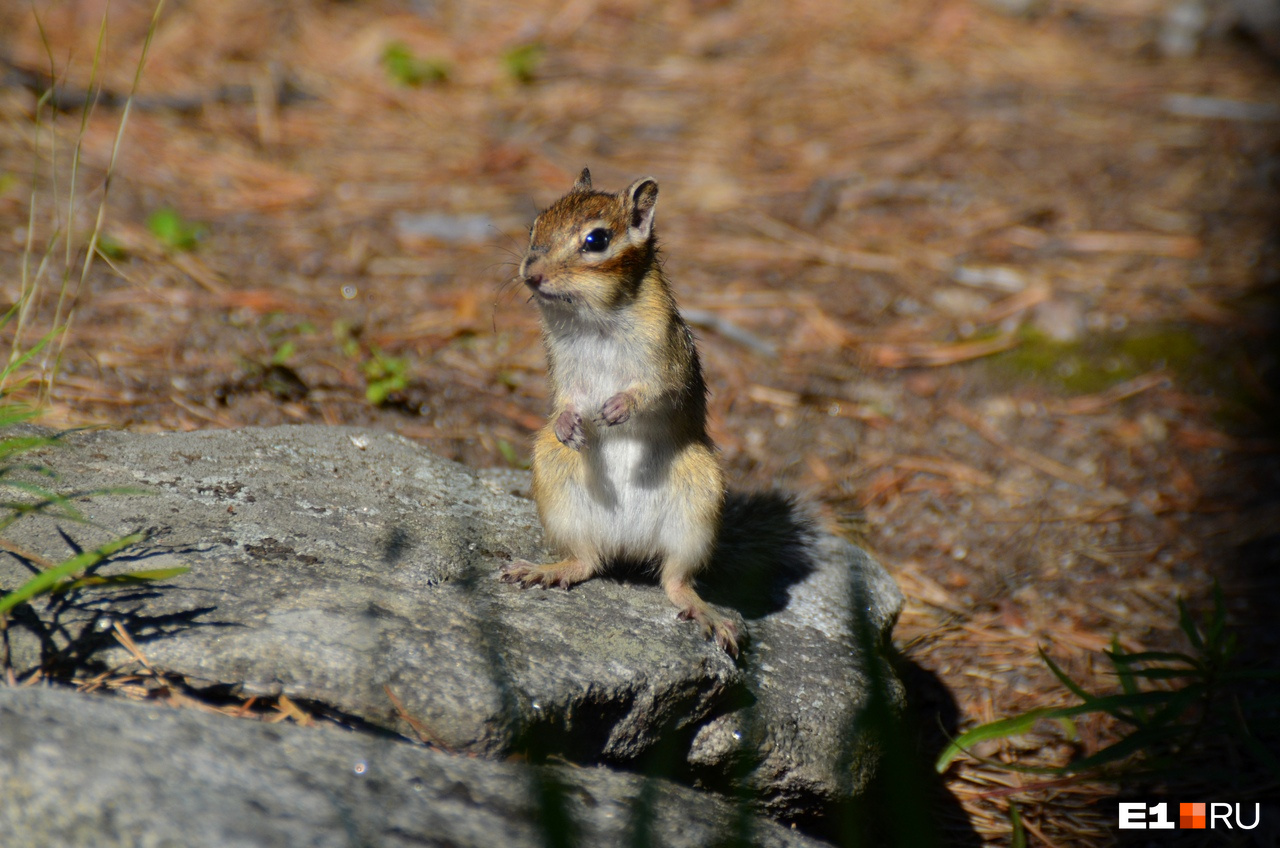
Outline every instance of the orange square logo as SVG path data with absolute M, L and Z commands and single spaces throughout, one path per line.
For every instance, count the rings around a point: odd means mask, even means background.
M 1180 828 L 1188 829 L 1206 829 L 1206 803 L 1180 803 Z

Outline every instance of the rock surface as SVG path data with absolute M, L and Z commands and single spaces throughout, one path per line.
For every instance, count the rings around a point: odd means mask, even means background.
M 578 846 L 648 844 L 679 848 L 718 844 L 744 827 L 731 803 L 665 782 L 593 768 L 532 766 L 449 755 L 411 744 L 361 733 L 273 725 L 53 689 L 0 687 L 0 812 L 5 844 L 69 848 L 155 846 L 246 848 L 253 846 L 458 846 L 522 848 L 547 845 L 539 820 L 561 835 L 572 833 Z M 821 844 L 769 821 L 748 816 L 749 840 L 737 844 L 802 848 Z M 557 787 L 569 824 L 545 812 L 547 787 Z M 640 810 L 651 838 L 635 840 Z
M 568 592 L 519 589 L 496 581 L 501 565 L 513 558 L 545 558 L 533 503 L 522 496 L 528 476 L 512 471 L 472 472 L 395 435 L 350 428 L 292 427 L 146 435 L 116 432 L 76 433 L 34 458 L 57 473 L 56 490 L 85 492 L 132 487 L 152 494 L 100 493 L 76 504 L 94 525 L 31 516 L 6 533 L 24 548 L 56 561 L 141 528 L 151 531 L 148 540 L 115 557 L 100 573 L 188 565 L 192 571 L 161 585 L 88 590 L 42 599 L 15 610 L 8 640 L 14 670 L 101 669 L 133 662 L 110 634 L 117 620 L 133 636 L 152 667 L 197 689 L 240 696 L 283 694 L 321 709 L 410 736 L 424 734 L 449 750 L 495 756 L 531 748 L 581 761 L 632 762 L 662 742 L 673 743 L 702 777 L 746 774 L 770 811 L 783 816 L 811 811 L 860 789 L 874 769 L 874 743 L 856 723 L 874 683 L 896 704 L 902 692 L 878 652 L 900 609 L 901 595 L 883 570 L 857 548 L 817 530 L 792 503 L 772 495 L 733 496 L 716 565 L 704 581 L 707 599 L 739 611 L 750 641 L 738 665 L 677 616 L 652 580 L 595 579 Z M 30 576 L 32 567 L 9 555 L 0 557 L 0 587 L 13 588 Z M 401 701 L 417 730 L 395 710 L 388 690 Z

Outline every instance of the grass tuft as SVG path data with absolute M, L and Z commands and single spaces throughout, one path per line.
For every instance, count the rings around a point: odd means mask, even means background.
M 1067 707 L 1040 708 L 973 728 L 952 741 L 939 756 L 935 768 L 942 773 L 961 754 L 973 755 L 974 746 L 1027 733 L 1040 721 L 1056 721 L 1074 737 L 1074 718 L 1083 715 L 1106 715 L 1127 729 L 1118 741 L 1060 767 L 1036 767 L 977 758 L 994 767 L 1012 771 L 1094 780 L 1133 782 L 1169 779 L 1180 772 L 1233 784 L 1249 773 L 1280 782 L 1280 762 L 1265 740 L 1273 744 L 1280 727 L 1272 700 L 1257 692 L 1263 682 L 1280 680 L 1280 669 L 1255 669 L 1239 664 L 1237 637 L 1226 627 L 1226 608 L 1221 588 L 1215 585 L 1212 610 L 1204 621 L 1196 622 L 1183 601 L 1178 600 L 1179 626 L 1190 647 L 1188 651 L 1125 652 L 1115 638 L 1105 654 L 1120 691 L 1108 694 L 1090 693 L 1070 677 L 1041 648 L 1040 655 L 1052 674 L 1080 703 Z M 1251 769 L 1232 768 L 1215 773 L 1226 762 L 1250 765 Z

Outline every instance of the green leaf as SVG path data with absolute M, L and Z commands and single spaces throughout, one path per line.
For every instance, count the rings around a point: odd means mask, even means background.
M 163 244 L 171 250 L 182 252 L 194 250 L 200 240 L 205 234 L 205 228 L 201 225 L 188 222 L 174 208 L 164 207 L 152 213 L 148 218 L 146 224 L 149 231 Z
M 1112 662 L 1124 693 L 1130 695 L 1137 694 L 1140 690 L 1135 679 L 1134 672 L 1125 662 L 1125 655 L 1123 649 L 1118 640 L 1118 636 L 1113 636 L 1111 644 L 1112 648 L 1107 654 Z M 1139 720 L 1145 721 L 1147 717 L 1144 709 L 1140 709 L 1134 712 Z
M 0 440 L 0 462 L 14 455 L 50 445 L 55 444 L 55 440 L 48 437 L 30 436 L 32 437 L 12 437 Z M 0 426 L 4 426 L 1 421 Z
M 286 340 L 280 345 L 271 358 L 271 364 L 276 365 L 283 365 L 296 353 L 296 343 L 292 340 Z
M 415 87 L 430 83 L 443 83 L 448 81 L 450 74 L 450 66 L 442 60 L 417 57 L 404 42 L 395 41 L 385 47 L 382 56 L 382 63 L 391 79 L 402 86 Z
M 118 261 L 126 258 L 127 253 L 122 243 L 110 236 L 105 234 L 100 234 L 96 242 L 96 250 L 104 259 Z
M 43 336 L 30 348 L 11 360 L 0 373 L 0 380 L 4 380 L 21 368 L 35 356 L 52 340 L 66 328 L 59 326 L 52 329 Z
M 6 428 L 36 417 L 40 414 L 38 410 L 32 409 L 21 404 L 11 403 L 0 406 L 0 428 Z M 10 441 L 5 438 L 5 442 Z
M 521 84 L 529 84 L 534 81 L 537 69 L 541 64 L 546 50 L 542 45 L 534 43 L 517 46 L 507 51 L 502 58 L 502 63 L 508 75 Z
M 51 569 L 40 573 L 16 590 L 0 597 L 0 614 L 4 614 L 15 606 L 41 594 L 47 593 L 68 577 L 94 565 L 122 550 L 146 538 L 146 533 L 134 533 L 108 543 L 94 550 L 83 552 Z
M 1092 699 L 1092 696 L 1076 683 L 1063 671 L 1058 666 L 1048 655 L 1042 647 L 1038 647 L 1038 652 L 1040 656 L 1058 680 L 1074 694 L 1086 703 Z

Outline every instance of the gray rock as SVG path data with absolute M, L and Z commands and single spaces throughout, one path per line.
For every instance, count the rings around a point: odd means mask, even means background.
M 874 768 L 874 741 L 855 723 L 875 686 L 891 704 L 901 703 L 901 690 L 878 653 L 900 609 L 901 595 L 883 570 L 858 549 L 819 531 L 790 502 L 772 495 L 733 496 L 715 569 L 704 580 L 707 599 L 740 611 L 751 642 L 737 665 L 676 613 L 652 580 L 594 579 L 568 592 L 519 589 L 496 581 L 500 567 L 511 558 L 545 558 L 535 510 L 525 497 L 528 476 L 511 471 L 472 472 L 395 435 L 348 428 L 292 427 L 146 435 L 112 432 L 72 434 L 36 458 L 56 472 L 59 492 L 143 487 L 154 494 L 103 493 L 77 503 L 93 525 L 28 517 L 6 532 L 20 546 L 54 560 L 143 528 L 150 539 L 118 556 L 101 573 L 189 565 L 192 571 L 161 585 L 88 590 L 40 600 L 14 611 L 8 642 L 14 669 L 104 668 L 133 662 L 109 632 L 117 620 L 132 634 L 152 667 L 199 689 L 241 696 L 283 694 L 321 709 L 413 737 L 416 728 L 447 749 L 497 757 L 530 747 L 581 761 L 634 761 L 664 740 L 686 748 L 689 762 L 711 781 L 744 776 L 774 814 L 807 812 L 861 789 Z M 0 557 L 0 587 L 14 587 L 31 575 L 30 567 L 8 555 Z M 401 700 L 412 725 L 394 709 L 388 690 Z
M 411 735 L 413 731 L 395 713 L 386 686 L 443 746 L 493 756 L 513 751 L 522 736 L 556 734 L 572 739 L 574 756 L 631 759 L 653 744 L 658 729 L 699 721 L 743 677 L 732 661 L 676 617 L 659 590 L 597 580 L 571 593 L 517 590 L 494 579 L 504 560 L 544 557 L 533 504 L 504 493 L 458 464 L 443 460 L 396 435 L 345 429 L 300 427 L 144 435 L 110 432 L 76 435 L 38 458 L 55 470 L 64 491 L 143 486 L 156 494 L 95 496 L 81 508 L 99 527 L 29 520 L 15 527 L 18 542 L 55 559 L 71 554 L 60 531 L 87 549 L 128 532 L 149 528 L 153 536 L 114 571 L 189 565 L 192 571 L 157 590 L 128 589 L 36 603 L 44 628 L 18 619 L 13 638 L 13 664 L 21 671 L 62 656 L 88 656 L 107 618 L 123 622 L 155 668 L 239 695 L 288 695 Z M 128 662 L 129 654 L 107 641 L 93 658 L 105 665 Z M 0 569 L 3 585 L 18 585 L 24 570 L 9 557 Z
M 736 597 L 713 578 L 706 597 L 740 608 L 747 616 L 755 650 L 743 655 L 753 706 L 718 715 L 699 729 L 690 746 L 689 763 L 722 774 L 741 770 L 745 757 L 751 762 L 744 778 L 768 812 L 775 815 L 820 814 L 825 806 L 861 793 L 876 769 L 877 743 L 867 721 L 873 695 L 881 699 L 886 712 L 899 711 L 906 694 L 880 650 L 901 609 L 902 597 L 891 577 L 860 548 L 821 531 L 804 508 L 781 496 L 730 495 L 725 524 L 741 529 L 724 535 L 716 559 L 734 565 L 729 584 L 739 589 Z
M 741 814 L 726 800 L 664 782 L 595 768 L 545 767 L 456 756 L 371 734 L 267 724 L 49 688 L 16 689 L 0 685 L 0 820 L 6 845 L 112 848 L 116 846 L 242 848 L 253 846 L 460 846 L 521 848 L 547 845 L 539 818 L 559 833 L 574 832 L 578 846 L 649 844 L 678 848 L 709 845 L 747 826 L 751 845 L 804 848 L 821 844 L 773 823 Z M 569 827 L 545 815 L 549 787 L 567 815 Z M 639 813 L 647 819 L 650 841 L 634 842 Z

